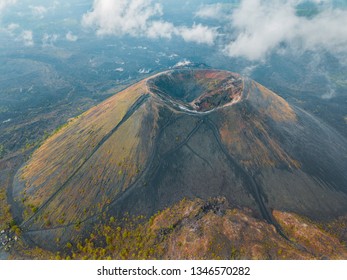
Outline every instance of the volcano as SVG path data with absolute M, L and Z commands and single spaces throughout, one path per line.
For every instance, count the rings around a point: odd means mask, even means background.
M 73 240 L 87 232 L 93 224 L 110 216 L 120 217 L 125 214 L 149 216 L 185 198 L 207 200 L 212 197 L 225 197 L 229 206 L 250 208 L 257 216 L 281 230 L 272 214 L 272 210 L 288 211 L 317 220 L 328 220 L 347 213 L 347 141 L 335 131 L 316 118 L 299 108 L 289 104 L 279 96 L 251 79 L 227 71 L 211 70 L 176 69 L 157 74 L 133 85 L 70 121 L 41 145 L 23 167 L 18 171 L 13 184 L 13 197 L 21 213 L 19 219 L 24 236 L 33 243 L 50 248 L 56 239 Z

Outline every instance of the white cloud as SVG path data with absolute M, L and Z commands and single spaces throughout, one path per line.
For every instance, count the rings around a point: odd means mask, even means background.
M 177 63 L 172 67 L 174 68 L 188 66 L 192 64 L 193 63 L 189 60 L 185 59 L 183 60 L 182 60 Z
M 171 23 L 163 21 L 153 21 L 149 26 L 146 32 L 147 36 L 151 38 L 164 38 L 171 39 L 173 34 L 176 29 L 174 25 Z
M 66 36 L 66 40 L 71 41 L 69 42 L 74 42 L 78 40 L 78 36 L 75 35 L 70 31 L 66 34 L 65 38 Z
M 7 31 L 11 33 L 15 31 L 16 29 L 20 28 L 20 25 L 15 23 L 10 23 L 6 28 Z
M 215 3 L 217 4 L 203 5 L 201 6 L 195 14 L 196 18 L 197 17 L 208 19 L 220 19 L 220 18 L 225 16 L 223 7 L 224 8 L 226 6 L 221 3 Z
M 20 29 L 20 25 L 15 23 L 11 23 L 9 24 L 5 27 L 4 28 L 0 28 L 0 31 L 4 31 L 5 32 L 9 35 L 11 36 L 15 36 L 16 30 L 18 33 L 18 29 Z
M 298 32 L 298 36 L 301 39 L 305 49 L 310 49 L 312 50 L 321 48 L 335 52 L 347 52 L 347 11 L 335 10 L 329 10 L 323 12 L 311 20 L 304 19 L 302 24 L 305 24 L 303 29 L 302 27 Z
M 328 5 L 315 16 L 309 18 L 297 16 L 296 7 L 303 0 L 283 0 L 279 1 L 271 0 L 243 0 L 239 8 L 235 10 L 232 16 L 232 28 L 235 33 L 235 39 L 228 43 L 225 49 L 226 54 L 233 57 L 244 57 L 250 60 L 262 60 L 271 52 L 277 49 L 282 44 L 294 49 L 303 51 L 310 50 L 326 50 L 334 53 L 347 52 L 347 11 L 335 9 Z M 330 1 L 322 0 L 316 0 L 311 2 L 321 3 Z
M 57 40 L 59 36 L 60 35 L 54 34 L 49 34 L 45 33 L 42 38 L 42 43 L 43 47 L 45 47 L 50 46 L 50 47 L 54 46 L 54 44 Z
M 334 98 L 336 95 L 336 93 L 334 89 L 333 88 L 329 88 L 328 91 L 321 96 L 322 99 L 328 100 Z
M 17 39 L 18 40 L 24 43 L 25 46 L 29 47 L 34 46 L 33 33 L 31 30 L 24 30 Z
M 208 44 L 212 45 L 216 35 L 215 29 L 200 25 L 195 25 L 191 28 L 184 26 L 175 26 L 173 23 L 165 21 L 161 18 L 163 14 L 163 10 L 161 4 L 155 3 L 151 0 L 120 0 L 116 1 L 110 0 L 94 0 L 93 6 L 92 10 L 83 15 L 82 22 L 82 26 L 95 28 L 98 35 L 130 35 L 135 37 L 139 37 L 143 36 L 151 38 L 165 38 L 169 39 L 173 36 L 180 36 L 185 40 L 192 42 Z
M 47 9 L 43 6 L 31 6 L 30 4 L 29 8 L 31 9 L 33 15 L 38 18 L 40 19 L 44 18 L 45 14 L 47 13 Z
M 200 44 L 204 44 L 213 45 L 214 42 L 217 35 L 216 29 L 201 25 L 202 24 L 194 24 L 192 28 L 182 27 L 178 28 L 178 30 L 177 34 L 179 34 L 185 41 L 190 42 L 195 42 Z
M 243 76 L 250 77 L 252 74 L 255 69 L 256 71 L 256 68 L 260 65 L 258 64 L 254 64 L 256 65 L 251 65 L 244 68 L 241 73 Z
M 16 0 L 0 0 L 0 13 L 7 7 L 11 5 L 13 5 L 18 1 Z
M 0 33 L 3 32 L 8 35 L 12 37 L 14 37 L 19 34 L 20 30 L 20 25 L 15 23 L 11 23 L 6 26 L 2 27 L 0 25 Z
M 135 36 L 142 35 L 147 29 L 149 20 L 154 16 L 160 16 L 162 13 L 161 5 L 157 4 L 153 5 L 151 0 L 120 0 L 116 1 L 112 0 L 94 0 L 93 10 L 83 15 L 82 22 L 84 26 L 96 26 L 98 35 L 120 35 L 129 34 Z

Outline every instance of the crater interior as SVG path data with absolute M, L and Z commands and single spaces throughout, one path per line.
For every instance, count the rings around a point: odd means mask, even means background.
M 181 69 L 166 72 L 153 77 L 147 81 L 148 89 L 155 94 L 170 100 L 174 104 L 178 105 L 181 109 L 185 109 L 198 112 L 207 112 L 223 106 L 231 105 L 239 101 L 241 98 L 243 90 L 243 80 L 241 76 L 235 73 L 225 71 L 207 70 L 195 70 Z

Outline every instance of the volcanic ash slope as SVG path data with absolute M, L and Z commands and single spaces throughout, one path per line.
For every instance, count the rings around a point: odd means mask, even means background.
M 132 215 L 150 215 L 175 203 L 186 197 L 206 200 L 211 197 L 224 196 L 232 207 L 246 207 L 252 209 L 258 216 L 275 225 L 271 210 L 289 211 L 317 220 L 329 220 L 347 212 L 347 141 L 336 132 L 306 112 L 290 105 L 280 97 L 256 82 L 227 71 L 209 70 L 172 70 L 154 76 L 135 84 L 71 121 L 62 129 L 47 140 L 17 174 L 14 183 L 14 197 L 24 210 L 21 217 L 23 234 L 34 243 L 47 247 L 52 247 L 55 239 L 72 240 L 86 232 L 92 224 L 109 215 L 120 217 L 126 212 Z

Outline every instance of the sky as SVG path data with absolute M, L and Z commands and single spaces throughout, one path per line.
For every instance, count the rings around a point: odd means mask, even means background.
M 43 34 L 39 43 L 34 41 L 36 29 L 24 27 L 26 21 L 40 20 L 42 22 L 49 19 L 59 9 L 68 9 L 75 5 L 80 7 L 80 14 L 61 14 L 65 21 L 72 20 L 79 22 L 76 33 L 86 32 L 97 37 L 119 37 L 128 36 L 138 38 L 169 40 L 175 37 L 181 38 L 188 43 L 212 46 L 228 57 L 241 57 L 251 61 L 264 61 L 274 52 L 284 52 L 288 50 L 300 52 L 311 51 L 327 51 L 340 56 L 346 55 L 347 49 L 347 11 L 345 1 L 317 0 L 306 1 L 302 0 L 251 0 L 229 1 L 176 1 L 178 6 L 190 5 L 192 23 L 183 22 L 167 17 L 168 10 L 167 5 L 174 1 L 136 0 L 108 0 L 72 1 L 68 4 L 57 1 L 32 1 L 0 0 L 0 23 L 1 33 L 13 34 L 12 39 L 28 47 L 33 47 L 38 43 L 45 45 L 53 44 L 57 39 L 64 39 L 70 42 L 78 42 L 78 34 L 66 29 L 64 36 L 56 34 Z M 2 18 L 14 11 L 19 15 L 22 14 L 22 22 L 3 22 Z M 299 13 L 307 8 L 314 12 L 307 15 Z M 16 6 L 21 6 L 25 11 L 16 10 Z

